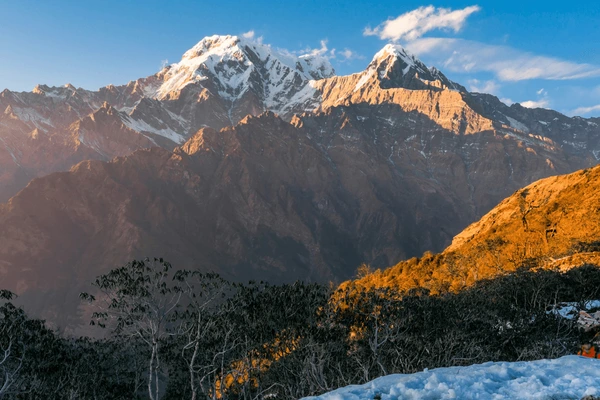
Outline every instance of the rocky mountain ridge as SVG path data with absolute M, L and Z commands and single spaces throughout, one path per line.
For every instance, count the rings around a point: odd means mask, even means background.
M 206 126 L 218 129 L 237 123 L 247 115 L 257 115 L 265 111 L 273 111 L 289 121 L 296 113 L 325 111 L 329 108 L 359 103 L 399 105 L 402 111 L 416 111 L 457 134 L 469 134 L 492 130 L 502 130 L 522 138 L 525 146 L 531 140 L 548 140 L 576 156 L 571 170 L 595 164 L 600 156 L 600 129 L 598 119 L 570 118 L 551 110 L 523 108 L 519 105 L 506 106 L 494 96 L 467 92 L 463 86 L 451 81 L 435 67 L 428 67 L 400 46 L 387 45 L 377 53 L 364 72 L 338 78 L 326 58 L 315 54 L 297 56 L 258 42 L 234 36 L 211 36 L 204 39 L 184 54 L 180 62 L 166 67 L 154 75 L 136 80 L 122 86 L 109 85 L 96 91 L 85 90 L 68 84 L 63 87 L 38 86 L 30 93 L 17 93 L 6 90 L 0 93 L 0 184 L 0 201 L 6 201 L 33 178 L 69 168 L 78 162 L 88 159 L 107 160 L 134 150 L 157 145 L 169 149 L 182 144 L 198 130 Z M 86 128 L 86 135 L 103 139 L 86 143 L 73 134 L 73 124 L 80 125 L 100 110 L 106 103 L 118 111 L 114 124 L 122 123 L 129 131 L 125 136 L 107 131 L 100 135 Z M 399 118 L 392 114 L 387 117 L 391 120 Z
M 403 261 L 392 267 L 363 275 L 357 280 L 345 282 L 342 286 L 375 287 L 392 287 L 406 291 L 416 288 L 426 288 L 436 293 L 461 290 L 479 280 L 493 278 L 519 268 L 548 269 L 564 271 L 587 264 L 600 265 L 600 234 L 598 212 L 600 208 L 600 165 L 569 174 L 545 178 L 516 191 L 480 219 L 470 225 L 454 237 L 450 246 L 438 254 L 426 253 L 421 257 Z
M 306 85 L 310 79 L 320 79 L 333 75 L 333 69 L 325 58 L 312 55 L 297 56 L 276 51 L 268 46 L 231 36 L 212 36 L 204 39 L 183 55 L 181 62 L 167 67 L 152 76 L 136 80 L 122 86 L 109 85 L 94 92 L 69 85 L 62 87 L 39 85 L 31 92 L 18 93 L 4 90 L 0 95 L 0 167 L 4 172 L 0 178 L 0 201 L 5 201 L 26 185 L 30 179 L 56 171 L 66 170 L 78 162 L 88 159 L 109 160 L 126 152 L 158 145 L 170 149 L 184 142 L 199 129 L 208 126 L 218 129 L 237 123 L 248 114 L 255 115 L 267 110 L 279 110 L 287 106 L 287 101 Z M 114 124 L 121 123 L 138 136 L 136 148 L 130 148 L 132 141 L 116 133 L 104 132 L 102 140 L 89 144 L 72 135 L 72 124 L 79 124 L 94 117 L 108 105 L 117 110 Z M 40 145 L 30 143 L 31 136 L 44 139 L 43 152 L 48 155 L 43 159 L 36 159 Z M 65 152 L 73 162 L 62 164 L 53 160 L 64 159 Z M 88 135 L 99 137 L 99 132 L 93 133 L 87 128 Z

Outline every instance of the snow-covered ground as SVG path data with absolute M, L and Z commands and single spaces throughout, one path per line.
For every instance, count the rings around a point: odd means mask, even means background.
M 599 328 L 600 326 L 600 300 L 590 300 L 583 304 L 572 302 L 564 302 L 559 304 L 554 308 L 547 312 L 553 313 L 567 319 L 576 319 L 577 325 L 587 331 Z
M 571 302 L 564 302 L 557 305 L 551 312 L 559 315 L 565 318 L 570 319 L 574 318 L 578 316 L 581 310 L 588 312 L 592 310 L 600 309 L 600 300 L 591 300 L 584 303 L 582 308 L 579 303 Z
M 385 376 L 374 380 L 364 385 L 355 385 L 342 388 L 317 397 L 310 397 L 304 399 L 337 400 L 370 400 L 377 399 L 386 400 L 397 399 L 408 400 L 417 399 L 422 400 L 445 399 L 560 399 L 580 399 L 586 395 L 600 396 L 600 360 L 574 356 L 567 356 L 554 360 L 543 360 L 528 362 L 492 362 L 464 367 L 455 367 L 434 369 L 412 374 L 401 374 Z

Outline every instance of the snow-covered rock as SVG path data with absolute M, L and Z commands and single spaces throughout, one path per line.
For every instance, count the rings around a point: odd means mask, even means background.
M 413 54 L 400 45 L 386 44 L 373 58 L 366 71 L 367 73 L 376 74 L 381 83 L 382 87 L 389 88 L 424 89 L 438 88 L 439 89 L 447 89 L 466 92 L 466 89 L 460 85 L 450 80 L 440 71 L 434 67 L 429 68 Z
M 548 312 L 553 313 L 567 319 L 576 319 L 577 325 L 582 329 L 589 332 L 590 330 L 600 328 L 600 300 L 590 300 L 582 304 L 575 302 L 567 302 L 558 304 L 557 306 Z
M 198 91 L 201 88 L 216 89 L 218 96 L 227 102 L 234 103 L 241 100 L 246 95 L 252 94 L 257 98 L 265 110 L 277 111 L 288 105 L 289 101 L 299 92 L 307 87 L 309 81 L 323 79 L 334 75 L 334 69 L 326 58 L 317 54 L 295 55 L 285 51 L 277 50 L 266 44 L 236 36 L 222 36 L 216 35 L 203 39 L 184 54 L 180 62 L 167 67 L 162 73 L 162 84 L 155 89 L 154 97 L 159 99 L 176 98 L 182 90 L 190 85 L 196 85 Z

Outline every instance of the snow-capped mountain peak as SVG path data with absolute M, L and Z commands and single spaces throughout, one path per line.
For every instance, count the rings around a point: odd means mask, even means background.
M 466 91 L 464 87 L 450 80 L 440 71 L 434 67 L 429 68 L 420 60 L 416 56 L 400 45 L 392 44 L 387 44 L 377 53 L 376 53 L 366 71 L 377 71 L 377 75 L 383 88 L 397 87 L 403 87 L 409 89 L 422 89 L 426 87 L 443 88 L 460 91 Z
M 205 37 L 194 46 L 183 54 L 182 60 L 192 60 L 202 56 L 208 53 L 215 53 L 213 54 L 224 53 L 230 49 L 239 50 L 238 43 L 242 40 L 238 37 L 229 35 L 212 35 L 214 36 Z
M 407 66 L 420 68 L 427 69 L 423 63 L 414 55 L 407 50 L 403 46 L 392 44 L 387 44 L 378 52 L 374 56 L 371 62 L 371 65 L 380 63 L 390 58 L 394 59 L 398 58 L 402 60 Z
M 298 92 L 305 87 L 308 81 L 326 78 L 334 75 L 334 69 L 326 58 L 316 54 L 296 55 L 283 50 L 278 50 L 257 41 L 235 36 L 223 36 L 215 35 L 203 39 L 184 54 L 180 62 L 168 67 L 160 73 L 163 77 L 162 82 L 156 90 L 155 98 L 164 99 L 178 97 L 180 92 L 190 85 L 198 90 L 207 89 L 213 94 L 217 94 L 226 101 L 234 103 L 251 94 L 257 97 L 265 109 L 277 110 Z
M 32 90 L 32 93 L 48 97 L 62 99 L 64 100 L 73 95 L 77 90 L 72 84 L 68 83 L 63 86 L 59 87 L 51 87 L 47 85 L 43 85 L 39 84 Z
M 251 62 L 259 60 L 265 62 L 271 59 L 275 59 L 291 69 L 295 69 L 308 79 L 320 79 L 333 76 L 335 73 L 333 68 L 326 57 L 316 54 L 306 54 L 296 55 L 285 50 L 274 49 L 269 45 L 263 44 L 262 42 L 231 35 L 213 35 L 203 39 L 183 55 L 182 60 L 179 64 L 183 63 L 187 60 L 196 65 L 205 63 L 210 58 L 222 61 L 226 60 L 228 56 L 238 60 L 242 60 L 249 58 Z M 255 56 L 259 58 L 256 60 L 251 60 Z

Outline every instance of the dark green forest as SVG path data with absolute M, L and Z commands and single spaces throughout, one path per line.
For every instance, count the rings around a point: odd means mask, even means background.
M 426 368 L 468 365 L 490 361 L 523 361 L 574 354 L 586 334 L 578 329 L 574 320 L 560 317 L 551 310 L 562 302 L 575 302 L 581 305 L 587 300 L 600 298 L 600 268 L 588 265 L 565 272 L 523 269 L 496 279 L 481 281 L 461 292 L 431 295 L 424 288 L 401 292 L 390 289 L 365 290 L 350 286 L 341 291 L 325 285 L 302 283 L 276 286 L 261 282 L 242 284 L 225 281 L 217 275 L 176 269 L 162 259 L 129 262 L 98 278 L 80 300 L 94 310 L 90 323 L 97 326 L 99 339 L 63 337 L 13 304 L 15 295 L 7 291 L 0 292 L 0 399 L 291 399 L 320 394 L 345 385 L 364 383 L 385 374 L 418 372 Z

